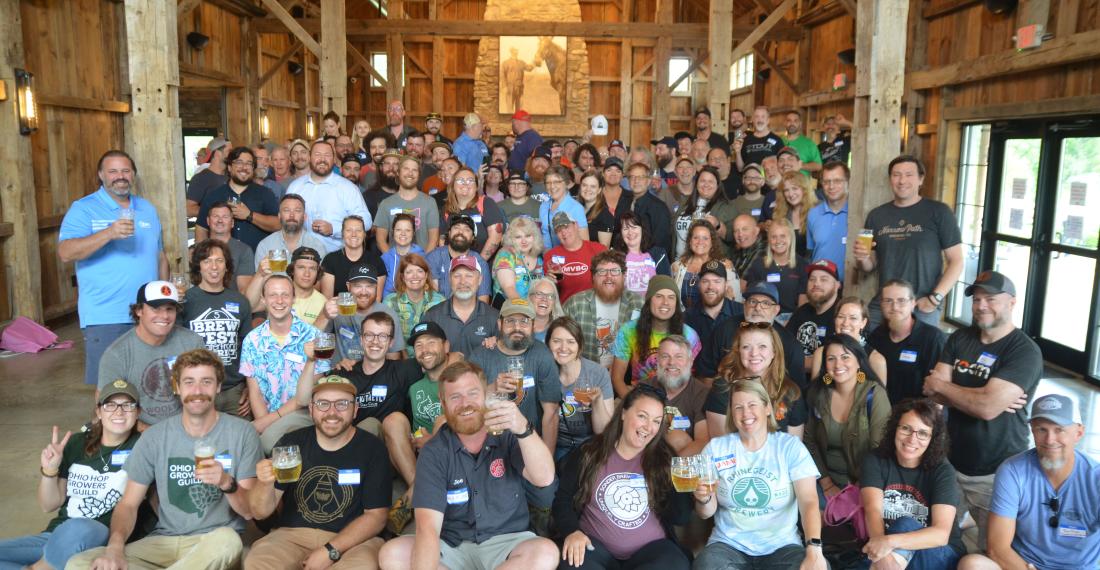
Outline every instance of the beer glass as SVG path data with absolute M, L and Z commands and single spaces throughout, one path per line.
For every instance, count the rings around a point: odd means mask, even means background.
M 874 235 L 874 231 L 870 229 L 861 229 L 857 238 L 859 243 L 865 247 L 869 250 L 871 250 L 873 246 Z
M 286 249 L 275 249 L 270 252 L 270 260 L 269 262 L 271 271 L 275 273 L 281 272 L 285 273 L 287 269 L 288 259 L 288 253 Z
M 513 380 L 513 384 L 515 387 L 515 391 L 509 394 L 509 399 L 513 400 L 518 405 L 522 402 L 525 395 L 524 383 L 525 365 L 523 356 L 510 356 L 507 360 L 507 373 Z
M 190 282 L 187 276 L 183 273 L 172 273 L 170 278 L 172 284 L 176 287 L 178 294 L 178 301 L 182 303 L 185 299 L 184 296 L 187 289 L 189 288 Z
M 334 356 L 335 350 L 335 337 L 333 333 L 321 332 L 316 335 L 314 342 L 314 355 L 317 360 L 329 360 Z
M 216 454 L 216 446 L 211 442 L 204 439 L 200 439 L 195 442 L 193 449 L 193 451 L 196 467 L 197 469 L 203 461 L 214 459 Z
M 357 305 L 353 294 L 349 292 L 343 292 L 338 295 L 338 300 L 337 302 L 340 316 L 355 316 Z
M 590 411 L 592 401 L 599 391 L 599 388 L 596 386 L 591 377 L 587 376 L 580 376 L 576 382 L 573 388 L 574 397 L 581 406 L 579 411 Z
M 119 219 L 133 221 L 135 218 L 135 210 L 132 208 L 121 208 L 119 212 Z
M 488 393 L 486 397 L 486 410 L 492 410 L 509 399 L 509 395 L 507 393 L 496 391 Z M 499 436 L 505 431 L 503 429 L 493 428 L 489 428 L 489 434 Z
M 673 485 L 676 491 L 681 493 L 694 492 L 699 482 L 699 470 L 697 461 L 694 455 L 689 457 L 673 457 L 671 465 L 671 476 Z
M 227 203 L 231 208 L 236 206 L 240 204 L 241 202 L 239 195 L 233 194 L 227 199 Z
M 299 447 L 296 445 L 287 445 L 289 446 L 275 447 L 272 451 L 272 463 L 275 473 L 276 481 L 281 484 L 285 484 L 297 482 L 300 478 L 302 467 L 302 461 Z
M 708 487 L 709 492 L 712 494 L 717 491 L 718 481 L 717 471 L 714 463 L 711 457 L 706 455 L 697 455 L 698 460 L 699 476 L 699 483 Z

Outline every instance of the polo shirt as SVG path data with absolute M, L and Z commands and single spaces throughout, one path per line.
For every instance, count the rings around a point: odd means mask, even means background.
M 451 286 L 449 280 L 450 262 L 452 258 L 448 246 L 439 246 L 426 254 L 425 258 L 431 270 L 431 278 L 438 281 L 438 292 L 445 297 L 451 297 Z M 481 269 L 482 278 L 478 288 L 477 296 L 491 296 L 492 274 L 487 263 L 476 250 L 471 249 L 465 254 L 474 258 Z
M 739 320 L 744 316 L 743 305 L 728 299 L 724 299 L 723 304 L 716 318 L 712 318 L 704 309 L 701 302 L 684 313 L 684 323 L 692 328 L 699 334 L 702 346 L 701 353 L 706 353 L 714 341 L 714 334 L 719 327 L 728 320 L 735 318 Z
M 888 382 L 886 388 L 891 403 L 896 404 L 906 398 L 922 398 L 924 378 L 935 366 L 938 361 L 946 339 L 945 334 L 937 327 L 925 323 L 918 319 L 914 319 L 914 324 L 909 336 L 897 343 L 891 340 L 889 326 L 884 322 L 867 337 L 867 347 L 879 352 L 886 360 Z
M 468 321 L 464 322 L 457 316 L 453 309 L 453 297 L 444 302 L 436 305 L 427 310 L 422 318 L 422 322 L 436 322 L 444 331 L 453 351 L 457 351 L 468 357 L 488 337 L 497 335 L 498 327 L 498 310 L 483 302 L 478 301 L 475 308 Z
M 837 267 L 840 281 L 844 280 L 844 264 L 846 256 L 846 243 L 848 231 L 848 205 L 847 200 L 839 212 L 833 212 L 826 202 L 821 202 L 809 211 L 805 230 L 807 248 L 811 251 L 811 260 L 827 259 L 834 262 Z
M 325 179 L 315 183 L 311 175 L 301 176 L 288 187 L 287 193 L 300 195 L 305 201 L 306 209 L 305 227 L 311 228 L 314 220 L 323 220 L 331 224 L 333 232 L 331 236 L 318 236 L 321 241 L 326 244 L 325 251 L 334 251 L 342 247 L 342 222 L 345 217 L 355 214 L 363 218 L 366 231 L 372 227 L 372 217 L 357 186 L 348 180 L 334 173 L 330 173 Z
M 439 537 L 453 548 L 464 542 L 482 543 L 498 535 L 527 531 L 529 522 L 527 501 L 525 497 L 523 471 L 525 465 L 518 441 L 510 430 L 498 436 L 488 435 L 482 449 L 475 455 L 466 450 L 461 441 L 448 425 L 443 425 L 421 451 L 417 463 L 417 473 L 413 496 L 413 509 L 425 508 L 444 513 Z
M 207 192 L 201 204 L 197 219 L 197 224 L 204 229 L 208 229 L 207 216 L 212 205 L 217 202 L 226 202 L 232 196 L 239 196 L 241 202 L 253 212 L 257 214 L 278 216 L 278 201 L 267 187 L 251 183 L 239 195 L 227 184 L 216 187 Z M 269 233 L 251 222 L 234 218 L 231 235 L 254 249 Z
M 577 224 L 578 228 L 587 229 L 588 224 L 584 208 L 577 200 L 566 194 L 557 208 L 553 208 L 550 200 L 542 202 L 539 208 L 539 223 L 544 244 L 544 250 L 559 246 L 561 243 L 552 227 L 553 217 L 559 212 L 566 212 Z
M 159 279 L 159 260 L 163 249 L 161 224 L 155 207 L 146 199 L 130 194 L 130 206 L 134 211 L 134 235 L 124 239 L 112 240 L 86 258 L 75 262 L 78 290 L 78 311 L 81 328 L 97 325 L 132 323 L 129 308 L 141 286 L 148 282 Z M 98 191 L 73 202 L 63 219 L 58 236 L 59 243 L 69 239 L 84 238 L 107 228 L 117 220 L 122 208 L 102 185 Z
M 463 165 L 476 171 L 480 168 L 484 161 L 489 155 L 489 150 L 483 141 L 471 138 L 465 131 L 455 141 L 453 145 L 453 155 L 458 158 Z
M 525 172 L 527 159 L 532 156 L 536 148 L 543 143 L 543 139 L 534 129 L 530 129 L 515 137 L 513 148 L 508 159 L 507 165 L 510 172 Z

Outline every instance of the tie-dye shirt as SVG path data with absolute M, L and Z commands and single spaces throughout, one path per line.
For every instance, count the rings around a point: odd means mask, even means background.
M 648 352 L 643 355 L 635 354 L 635 348 L 637 344 L 637 320 L 631 320 L 620 327 L 617 333 L 612 350 L 613 357 L 630 363 L 630 377 L 635 383 L 655 378 L 657 367 L 657 348 L 659 344 L 669 333 L 652 331 L 650 335 L 650 343 Z M 691 345 L 691 352 L 693 361 L 701 350 L 700 336 L 689 325 L 683 325 L 683 335 Z
M 270 322 L 266 321 L 248 333 L 242 344 L 240 363 L 240 372 L 242 376 L 255 379 L 264 398 L 269 411 L 277 409 L 295 396 L 299 377 L 306 363 L 304 344 L 315 339 L 318 330 L 297 317 L 293 317 L 290 332 L 284 344 L 280 346 L 270 329 Z

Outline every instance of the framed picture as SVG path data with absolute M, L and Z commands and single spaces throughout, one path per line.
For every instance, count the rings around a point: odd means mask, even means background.
M 562 36 L 501 36 L 499 40 L 500 60 L 499 113 L 510 115 L 520 108 L 533 115 L 561 116 L 565 114 L 567 86 L 567 60 L 566 37 Z

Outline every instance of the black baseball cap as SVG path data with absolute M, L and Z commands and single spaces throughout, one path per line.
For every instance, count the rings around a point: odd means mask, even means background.
M 728 279 L 728 274 L 726 266 L 722 263 L 716 260 L 710 260 L 703 265 L 698 274 L 698 278 L 702 278 L 705 274 L 712 274 L 720 277 L 724 279 Z
M 456 215 L 450 218 L 449 225 L 448 227 L 452 227 L 459 224 L 468 226 L 472 232 L 476 234 L 476 225 L 473 219 L 467 215 Z
M 624 170 L 623 164 L 621 160 L 615 157 L 610 157 L 604 161 L 603 166 L 603 171 L 613 167 L 619 169 L 620 171 Z
M 439 324 L 429 321 L 427 322 L 422 322 L 414 326 L 407 342 L 408 345 L 414 345 L 417 339 L 422 336 L 428 335 L 447 341 L 446 333 Z
M 769 297 L 776 303 L 780 303 L 778 290 L 773 284 L 762 281 L 754 282 L 744 293 L 743 296 L 746 300 L 753 295 L 763 295 Z
M 964 291 L 965 296 L 969 297 L 973 295 L 975 289 L 979 288 L 987 293 L 992 294 L 1006 293 L 1014 297 L 1016 296 L 1016 290 L 1012 281 L 1004 275 L 995 271 L 983 271 L 977 277 L 973 283 L 967 287 Z
M 292 265 L 299 260 L 309 260 L 320 264 L 322 260 L 321 254 L 316 250 L 307 246 L 303 246 L 296 249 L 293 253 L 290 263 Z
M 670 136 L 666 136 L 660 139 L 651 140 L 650 143 L 654 145 L 662 144 L 669 147 L 673 147 L 677 146 L 676 139 Z
M 347 282 L 352 282 L 362 280 L 366 280 L 377 283 L 378 275 L 373 266 L 363 263 L 355 264 L 348 273 Z

